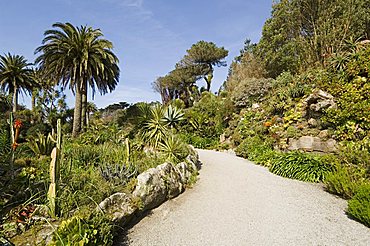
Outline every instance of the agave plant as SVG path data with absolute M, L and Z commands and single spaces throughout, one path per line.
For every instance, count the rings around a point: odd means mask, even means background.
M 166 138 L 159 145 L 159 150 L 169 161 L 176 162 L 180 161 L 186 157 L 188 155 L 189 151 L 187 147 L 181 139 L 180 139 L 176 136 L 171 134 Z
M 150 146 L 156 149 L 157 148 L 159 144 L 164 138 L 168 130 L 166 126 L 163 121 L 164 113 L 164 111 L 161 105 L 156 105 L 150 109 L 150 113 L 149 117 L 145 121 L 141 130 L 141 134 L 144 141 L 146 143 Z
M 54 147 L 56 142 L 55 141 L 50 133 L 46 136 L 44 134 L 38 133 L 36 137 L 31 137 L 33 138 L 28 139 L 28 145 L 31 150 L 38 156 L 45 155 L 50 155 Z
M 135 177 L 138 175 L 138 171 L 135 165 L 130 164 L 126 165 L 122 165 L 117 164 L 113 165 L 105 165 L 99 166 L 100 172 L 102 176 L 104 179 L 117 185 L 125 185 L 130 179 Z
M 164 112 L 163 119 L 162 119 L 165 124 L 172 128 L 176 126 L 180 121 L 184 120 L 184 114 L 181 109 L 176 108 L 171 105 L 169 105 L 165 110 Z

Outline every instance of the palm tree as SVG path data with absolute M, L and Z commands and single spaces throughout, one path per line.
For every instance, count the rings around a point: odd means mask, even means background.
M 100 30 L 85 26 L 75 27 L 69 23 L 54 23 L 53 29 L 45 31 L 42 45 L 36 49 L 35 53 L 41 53 L 36 61 L 42 69 L 46 71 L 46 74 L 55 78 L 65 87 L 69 84 L 69 87 L 75 95 L 75 106 L 73 124 L 73 136 L 77 136 L 81 130 L 81 124 L 85 123 L 82 119 L 86 117 L 87 91 L 88 84 L 91 88 L 94 96 L 96 88 L 102 95 L 115 89 L 119 79 L 119 75 L 118 58 L 112 53 L 113 44 L 109 41 L 102 38 L 103 34 Z
M 6 91 L 12 96 L 13 106 L 13 112 L 17 111 L 18 100 L 18 96 L 19 92 L 25 92 L 29 94 L 31 93 L 33 88 L 35 85 L 33 78 L 33 73 L 30 65 L 24 57 L 19 55 L 12 55 L 9 53 L 4 56 L 0 55 L 0 86 L 1 90 Z

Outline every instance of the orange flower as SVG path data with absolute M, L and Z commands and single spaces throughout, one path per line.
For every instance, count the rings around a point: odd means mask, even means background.
M 269 122 L 265 122 L 262 124 L 266 127 L 270 127 L 272 124 L 272 122 L 271 122 L 267 121 Z
M 17 119 L 18 120 L 15 120 L 14 124 L 14 128 L 18 129 L 22 127 L 23 124 L 21 120 Z

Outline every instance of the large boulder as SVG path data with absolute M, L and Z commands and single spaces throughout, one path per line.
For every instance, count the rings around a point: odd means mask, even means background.
M 290 138 L 288 141 L 289 147 L 288 145 L 288 150 L 301 150 L 310 152 L 314 151 L 319 152 L 329 153 L 330 152 L 335 152 L 337 149 L 337 144 L 335 140 L 331 139 L 330 139 L 326 141 L 323 140 L 318 137 L 307 136 L 303 136 L 298 139 L 294 139 Z
M 99 205 L 97 209 L 101 210 L 106 213 L 109 214 L 113 215 L 113 221 L 117 222 L 122 225 L 127 224 L 125 223 L 129 222 L 133 215 L 136 211 L 137 211 L 138 207 L 133 205 L 133 198 L 131 194 L 121 193 L 115 193 L 101 202 Z
M 167 189 L 166 184 L 162 179 L 160 172 L 157 168 L 152 168 L 140 174 L 137 178 L 137 185 L 133 193 L 134 196 L 139 197 L 142 201 L 143 205 L 143 209 L 146 210 L 151 209 L 159 205 L 164 202 L 167 198 L 168 189 Z
M 336 109 L 337 105 L 334 100 L 334 97 L 330 94 L 321 90 L 316 90 L 306 98 L 303 102 L 304 108 L 305 108 L 305 112 L 308 117 L 317 117 L 326 110 L 329 109 Z

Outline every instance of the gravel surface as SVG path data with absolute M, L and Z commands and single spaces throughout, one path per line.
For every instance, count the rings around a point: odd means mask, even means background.
M 199 150 L 200 158 L 203 164 L 197 184 L 178 197 L 162 205 L 130 229 L 127 235 L 123 235 L 120 245 L 203 245 L 332 245 L 370 245 L 370 229 L 359 223 L 348 218 L 345 212 L 347 202 L 324 191 L 321 185 L 285 179 L 270 173 L 267 169 L 227 153 Z

